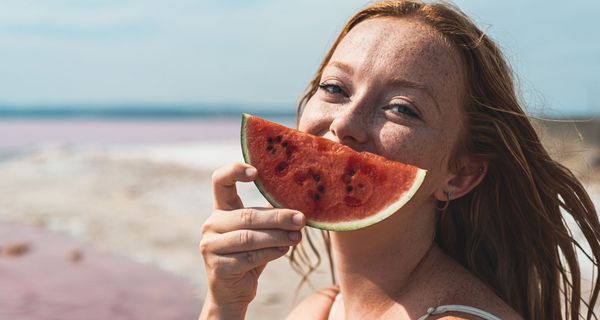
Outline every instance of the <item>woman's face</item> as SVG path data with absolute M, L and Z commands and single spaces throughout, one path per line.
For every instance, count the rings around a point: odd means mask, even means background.
M 416 21 L 396 18 L 376 18 L 359 23 L 343 38 L 323 72 L 318 90 L 307 103 L 299 123 L 299 129 L 349 146 L 358 151 L 367 151 L 381 155 L 389 159 L 411 164 L 429 170 L 427 178 L 429 191 L 433 192 L 447 178 L 449 157 L 458 139 L 463 120 L 461 104 L 465 92 L 463 75 L 459 55 L 443 42 L 442 38 L 430 27 Z

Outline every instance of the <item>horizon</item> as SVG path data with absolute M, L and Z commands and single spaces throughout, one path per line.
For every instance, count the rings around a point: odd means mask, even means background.
M 83 107 L 72 105 L 60 106 L 56 105 L 36 106 L 0 106 L 0 120 L 25 119 L 37 120 L 52 119 L 56 120 L 65 119 L 108 120 L 133 120 L 137 119 L 144 120 L 180 120 L 219 117 L 239 117 L 243 113 L 249 113 L 264 117 L 296 117 L 296 106 L 272 106 L 267 108 L 249 105 L 233 104 L 156 104 L 152 105 L 132 104 L 119 104 L 107 105 L 90 104 Z M 540 120 L 571 120 L 575 121 L 600 119 L 600 113 L 573 112 L 569 114 L 527 114 L 527 116 Z

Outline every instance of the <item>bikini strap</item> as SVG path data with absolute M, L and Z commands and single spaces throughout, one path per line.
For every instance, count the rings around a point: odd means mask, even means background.
M 435 315 L 439 315 L 448 312 L 457 312 L 474 315 L 486 320 L 501 320 L 501 319 L 486 311 L 473 307 L 461 305 L 441 305 L 443 306 L 433 307 L 428 309 L 426 314 L 417 320 L 424 320 L 431 316 Z

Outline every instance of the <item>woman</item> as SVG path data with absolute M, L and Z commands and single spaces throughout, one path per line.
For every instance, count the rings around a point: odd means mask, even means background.
M 389 218 L 371 227 L 349 232 L 331 232 L 330 242 L 338 285 L 309 297 L 291 312 L 289 319 L 574 319 L 595 317 L 593 310 L 583 306 L 595 305 L 600 288 L 597 277 L 593 279 L 590 297 L 584 296 L 576 251 L 580 246 L 565 223 L 560 209 L 578 224 L 590 250 L 586 253 L 596 267 L 600 252 L 600 226 L 593 204 L 581 185 L 567 169 L 549 158 L 518 102 L 510 70 L 497 46 L 457 9 L 447 4 L 427 4 L 411 1 L 388 1 L 371 5 L 358 13 L 348 22 L 324 60 L 299 105 L 297 126 L 301 130 L 345 144 L 357 150 L 371 152 L 429 170 L 425 182 L 410 202 Z M 253 181 L 257 170 L 242 163 L 217 169 L 213 176 L 216 209 L 203 227 L 203 238 L 200 248 L 205 260 L 209 284 L 201 319 L 242 319 L 255 294 L 258 278 L 267 262 L 281 257 L 301 240 L 304 218 L 301 212 L 285 209 L 245 209 L 234 188 L 237 181 Z

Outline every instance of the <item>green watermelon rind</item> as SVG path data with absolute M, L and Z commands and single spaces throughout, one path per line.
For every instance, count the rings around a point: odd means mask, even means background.
M 382 210 L 368 217 L 358 220 L 348 221 L 332 222 L 318 221 L 307 219 L 307 225 L 320 229 L 334 231 L 350 231 L 366 227 L 372 225 L 385 219 L 392 215 L 410 201 L 421 185 L 425 178 L 427 170 L 417 168 L 416 175 L 410 188 L 405 192 L 399 195 L 399 198 Z M 252 116 L 243 112 L 242 116 L 241 137 L 241 144 L 244 161 L 249 164 L 252 164 L 247 142 L 246 128 L 248 121 Z M 271 195 L 258 180 L 253 180 L 259 191 L 272 206 L 276 208 L 284 207 L 276 200 Z

